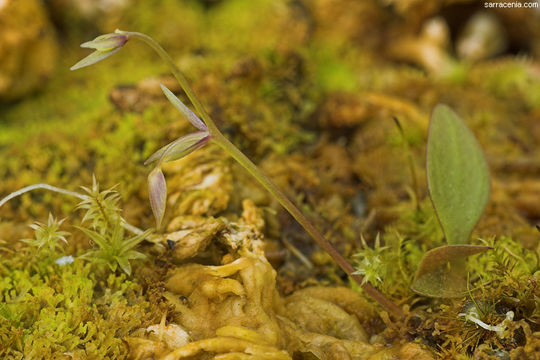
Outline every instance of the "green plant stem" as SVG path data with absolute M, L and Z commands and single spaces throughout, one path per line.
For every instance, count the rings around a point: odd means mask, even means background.
M 4 198 L 0 202 L 0 207 L 1 207 L 10 200 L 23 194 L 31 191 L 41 189 L 55 192 L 74 197 L 78 198 L 82 200 L 87 199 L 84 195 L 79 193 L 67 190 L 50 185 L 46 184 L 35 184 L 20 189 L 10 194 Z
M 141 41 L 151 47 L 166 63 L 195 108 L 208 128 L 210 135 L 221 133 L 202 105 L 194 93 L 185 77 L 173 61 L 169 54 L 154 40 L 152 38 L 145 34 L 137 32 L 129 32 L 116 30 L 116 32 Z
M 252 175 L 267 191 L 276 198 L 279 202 L 296 220 L 306 231 L 332 258 L 342 269 L 344 272 L 363 288 L 366 293 L 392 314 L 397 317 L 401 317 L 404 315 L 402 309 L 396 305 L 375 288 L 367 282 L 363 282 L 363 276 L 358 274 L 354 274 L 355 269 L 313 225 L 303 214 L 286 196 L 269 178 L 260 171 L 258 167 L 227 139 L 219 130 L 213 121 L 206 112 L 189 85 L 185 77 L 164 49 L 150 37 L 142 33 L 132 32 L 116 31 L 129 37 L 141 40 L 155 50 L 158 54 L 167 64 L 206 125 L 211 135 L 213 141 L 224 150 Z
M 417 179 L 416 170 L 414 163 L 414 161 L 407 137 L 406 136 L 403 128 L 396 116 L 393 119 L 400 133 L 403 143 L 404 150 L 406 154 L 411 177 L 413 190 L 415 198 L 414 201 L 416 205 L 416 210 L 420 212 L 420 196 L 419 187 Z
M 279 202 L 295 219 L 305 230 L 332 258 L 342 269 L 348 275 L 363 288 L 365 292 L 394 315 L 400 317 L 403 315 L 403 311 L 369 283 L 363 281 L 364 277 L 358 274 L 354 274 L 355 269 L 317 229 L 313 225 L 303 214 L 286 196 L 268 177 L 261 172 L 257 166 L 220 133 L 213 136 L 212 140 L 223 149 L 241 165 L 271 194 L 276 198 Z

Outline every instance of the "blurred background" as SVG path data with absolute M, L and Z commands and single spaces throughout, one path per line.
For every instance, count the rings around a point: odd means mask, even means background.
M 133 28 L 151 34 L 171 51 L 197 52 L 259 54 L 270 51 L 302 50 L 319 42 L 331 42 L 335 48 L 345 43 L 378 54 L 381 61 L 400 60 L 412 63 L 431 73 L 451 71 L 449 62 L 453 60 L 471 63 L 511 54 L 535 58 L 539 57 L 540 9 L 537 1 L 509 1 L 491 2 L 468 0 L 440 0 L 427 2 L 416 0 L 374 0 L 358 1 L 336 0 L 266 0 L 250 1 L 228 0 L 167 0 L 163 1 L 113 0 L 81 1 L 69 0 L 1 0 L 0 5 L 0 99 L 4 102 L 20 99 L 46 85 L 47 80 L 62 72 L 58 65 L 67 57 L 73 56 L 73 45 L 102 33 L 112 32 L 117 28 Z
M 423 201 L 426 191 L 424 176 L 424 147 L 429 114 L 436 103 L 448 103 L 468 122 L 486 151 L 494 177 L 492 200 L 478 232 L 522 233 L 540 220 L 540 9 L 537 1 L 513 1 L 513 8 L 500 7 L 508 1 L 492 2 L 465 0 L 93 0 L 0 0 L 0 194 L 4 196 L 26 185 L 43 182 L 73 190 L 90 184 L 93 173 L 105 187 L 119 183 L 129 221 L 152 227 L 152 217 L 146 201 L 146 176 L 149 170 L 141 162 L 163 144 L 190 131 L 189 124 L 169 106 L 158 87 L 160 82 L 184 96 L 158 57 L 141 43 L 129 43 L 118 54 L 89 68 L 71 72 L 68 68 L 91 52 L 78 44 L 118 29 L 143 32 L 153 37 L 172 55 L 221 129 L 277 182 L 327 232 L 346 249 L 359 232 L 377 232 L 398 217 L 410 201 Z M 257 205 L 271 206 L 273 201 L 216 149 L 211 147 L 189 159 L 184 168 L 204 163 L 217 172 L 219 181 L 204 189 L 189 186 L 201 181 L 186 170 L 169 168 L 175 178 L 169 184 L 176 214 L 217 215 L 237 210 L 243 197 L 252 199 Z M 49 209 L 67 214 L 75 203 L 51 194 L 39 193 L 17 199 L 0 210 L 1 219 L 18 223 L 44 217 Z M 273 226 L 302 248 L 312 243 L 289 217 L 278 215 Z M 418 177 L 412 182 L 402 143 L 410 144 Z M 397 117 L 405 131 L 402 137 L 391 119 Z M 523 242 L 538 241 L 527 230 Z M 16 231 L 4 222 L 0 231 Z

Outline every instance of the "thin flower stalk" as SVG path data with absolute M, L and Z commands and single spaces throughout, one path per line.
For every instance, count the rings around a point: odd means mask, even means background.
M 165 203 L 163 195 L 164 187 L 159 173 L 162 162 L 177 160 L 179 155 L 184 156 L 211 141 L 223 149 L 245 169 L 287 210 L 306 231 L 333 259 L 342 269 L 351 278 L 371 297 L 395 316 L 401 318 L 404 314 L 401 308 L 395 304 L 374 287 L 365 281 L 362 275 L 355 273 L 355 269 L 313 225 L 303 214 L 267 176 L 221 133 L 200 102 L 189 85 L 185 77 L 168 54 L 160 45 L 147 35 L 141 33 L 116 30 L 116 34 L 126 36 L 126 41 L 132 38 L 142 41 L 151 47 L 167 64 L 189 99 L 202 119 L 200 119 L 190 110 L 171 92 L 162 85 L 162 89 L 166 96 L 173 104 L 202 134 L 197 135 L 191 134 L 181 138 L 159 150 L 147 160 L 147 163 L 157 161 L 156 165 L 150 174 L 149 183 L 149 194 L 154 214 L 159 225 L 163 216 Z M 200 141 L 190 141 L 200 135 Z
M 77 198 L 82 201 L 86 201 L 90 196 L 83 194 L 54 186 L 47 184 L 41 183 L 39 184 L 34 184 L 20 189 L 8 195 L 0 200 L 0 207 L 1 207 L 11 200 L 26 193 L 36 190 L 45 190 Z M 139 235 L 145 232 L 135 226 L 128 223 L 121 217 L 121 226 L 132 234 Z

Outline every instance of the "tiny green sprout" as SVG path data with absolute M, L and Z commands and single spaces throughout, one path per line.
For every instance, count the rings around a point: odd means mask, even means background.
M 37 222 L 29 226 L 35 231 L 35 235 L 34 239 L 23 239 L 22 241 L 40 250 L 44 250 L 48 252 L 56 252 L 62 249 L 61 242 L 67 243 L 66 237 L 70 235 L 68 232 L 59 230 L 65 219 L 58 220 L 49 213 L 48 221 L 46 224 Z
M 488 246 L 476 246 L 467 244 L 471 233 L 482 215 L 489 199 L 490 185 L 490 178 L 488 166 L 481 148 L 471 131 L 460 117 L 445 105 L 436 105 L 431 118 L 428 135 L 426 172 L 430 197 L 448 245 L 427 251 L 419 266 L 412 287 L 414 291 L 424 295 L 436 297 L 455 297 L 463 295 L 466 290 L 466 276 L 465 257 L 490 249 Z
M 150 234 L 152 230 L 147 230 L 141 234 L 135 235 L 125 240 L 124 227 L 118 222 L 114 226 L 109 234 L 101 234 L 96 231 L 90 230 L 83 227 L 76 227 L 81 231 L 96 244 L 98 245 L 98 249 L 93 249 L 82 255 L 79 258 L 91 261 L 97 264 L 106 264 L 112 272 L 116 271 L 118 267 L 128 275 L 131 275 L 131 265 L 130 260 L 146 259 L 145 255 L 133 249 Z
M 354 257 L 359 259 L 356 264 L 356 269 L 355 273 L 363 276 L 363 283 L 368 282 L 374 285 L 382 282 L 389 265 L 384 263 L 382 259 L 383 257 L 382 253 L 389 248 L 388 246 L 380 247 L 380 237 L 378 233 L 375 240 L 374 248 L 370 248 L 367 244 L 363 236 L 361 236 L 362 249 L 357 251 Z

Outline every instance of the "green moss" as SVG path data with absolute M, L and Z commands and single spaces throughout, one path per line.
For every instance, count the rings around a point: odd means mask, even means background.
M 506 100 L 511 100 L 529 109 L 534 109 L 540 107 L 540 84 L 538 80 L 538 74 L 535 72 L 533 63 L 525 59 L 514 58 L 510 58 L 501 61 L 475 68 L 471 76 L 475 85 L 481 87 L 498 98 Z
M 312 59 L 314 66 L 315 82 L 324 92 L 345 91 L 351 91 L 358 90 L 359 86 L 359 81 L 358 70 L 354 67 L 358 65 L 360 59 L 354 59 L 353 51 L 348 51 L 335 45 L 321 43 L 316 45 L 310 50 Z
M 495 249 L 471 260 L 471 273 L 474 277 L 471 280 L 486 283 L 513 284 L 516 286 L 525 280 L 540 276 L 540 244 L 534 249 L 528 249 L 524 247 L 517 241 L 507 236 L 494 237 L 486 241 L 487 245 L 491 246 Z
M 319 168 L 314 180 L 298 171 L 283 184 L 323 231 L 346 253 L 355 248 L 360 233 L 381 233 L 385 250 L 366 255 L 380 258 L 381 290 L 399 302 L 432 312 L 423 318 L 426 331 L 411 329 L 421 339 L 449 349 L 465 339 L 456 332 L 465 328 L 473 334 L 477 329 L 457 317 L 467 299 L 440 303 L 416 296 L 408 287 L 424 251 L 445 243 L 430 203 L 425 200 L 418 211 L 398 184 L 399 169 L 394 165 L 391 176 L 371 179 L 360 171 L 346 170 L 339 179 L 331 170 L 362 154 L 354 154 L 354 141 L 362 141 L 363 149 L 378 146 L 370 130 L 383 128 L 393 115 L 403 120 L 406 135 L 419 164 L 426 130 L 407 122 L 411 107 L 420 117 L 428 114 L 433 104 L 441 100 L 458 105 L 489 149 L 491 155 L 533 156 L 535 149 L 513 127 L 540 105 L 540 89 L 531 65 L 518 59 L 497 63 L 483 62 L 467 70 L 467 79 L 448 83 L 429 78 L 421 69 L 388 60 L 375 50 L 364 48 L 363 42 L 346 42 L 326 38 L 319 32 L 304 31 L 309 20 L 317 31 L 317 12 L 302 17 L 290 10 L 297 2 L 236 0 L 222 1 L 206 8 L 198 1 L 137 1 L 122 14 L 116 27 L 149 33 L 170 50 L 222 130 L 257 163 L 275 156 L 274 165 L 291 163 L 290 153 L 304 154 L 299 160 L 306 172 Z M 189 125 L 170 108 L 159 104 L 159 99 L 140 113 L 115 108 L 107 97 L 118 84 L 133 84 L 146 77 L 165 73 L 159 59 L 140 45 L 126 46 L 122 53 L 92 68 L 70 73 L 67 68 L 88 51 L 76 49 L 81 39 L 65 44 L 57 75 L 41 92 L 18 103 L 0 108 L 0 179 L 0 193 L 6 194 L 25 185 L 46 182 L 73 190 L 90 182 L 94 172 L 106 187 L 119 183 L 124 200 L 129 202 L 130 216 L 147 225 L 152 223 L 146 199 L 146 170 L 141 162 L 162 145 L 184 133 Z M 39 259 L 7 232 L 1 234 L 17 252 L 5 256 L 0 264 L 0 350 L 5 358 L 52 358 L 67 353 L 84 358 L 125 358 L 126 348 L 121 339 L 140 327 L 158 322 L 162 314 L 150 303 L 136 264 L 133 278 L 98 270 L 94 265 L 80 261 L 61 267 L 54 263 L 55 257 Z M 522 320 L 538 331 L 539 314 L 537 289 L 530 284 L 538 283 L 538 249 L 524 249 L 518 240 L 499 236 L 494 250 L 470 260 L 472 299 L 497 304 L 512 304 Z M 373 92 L 395 100 L 403 106 L 367 101 L 370 116 L 343 132 L 321 128 L 318 111 L 329 92 Z M 0 210 L 2 220 L 32 223 L 54 209 L 54 214 L 68 214 L 75 202 L 56 195 L 39 193 L 22 197 Z M 364 205 L 377 212 L 373 223 L 349 210 L 350 200 L 360 190 L 373 198 L 386 191 L 390 197 Z M 321 148 L 313 144 L 317 142 L 343 146 L 347 157 L 311 160 Z M 288 220 L 281 223 L 283 233 L 310 251 L 312 246 Z M 247 191 L 239 195 L 225 189 L 222 193 L 190 190 L 201 202 L 227 195 L 246 198 L 253 195 Z M 323 281 L 342 282 L 334 266 L 316 266 L 315 273 Z M 394 130 L 385 133 L 381 145 L 401 149 L 401 139 Z M 374 153 L 373 160 L 365 159 L 373 168 L 395 163 L 382 158 L 392 152 Z M 260 67 L 245 75 L 234 73 L 248 58 Z M 485 320 L 498 323 L 505 314 L 496 312 Z M 488 332 L 480 334 L 486 343 L 493 344 L 496 339 Z M 214 160 L 224 155 L 220 149 L 211 153 Z M 243 188 L 235 173 L 234 189 Z M 448 332 L 446 338 L 436 334 L 441 328 Z M 208 163 L 209 159 L 197 158 L 192 163 Z M 184 189 L 180 183 L 174 190 Z
M 316 80 L 324 90 L 328 91 L 354 91 L 357 87 L 357 83 L 355 80 L 354 72 L 344 63 L 334 59 L 334 61 L 322 61 L 320 65 L 318 66 L 316 74 Z
M 3 306 L 0 310 L 0 354 L 7 359 L 20 359 L 24 358 L 41 359 L 61 358 L 66 352 L 77 358 L 121 359 L 126 357 L 127 349 L 122 339 L 132 331 L 158 321 L 159 315 L 150 313 L 153 307 L 144 295 L 142 286 L 122 275 L 112 274 L 103 282 L 95 277 L 91 265 L 80 260 L 65 266 L 49 266 L 46 271 L 35 272 L 30 269 L 21 268 L 24 264 L 23 258 L 14 258 L 3 272 L 0 284 L 0 295 Z

